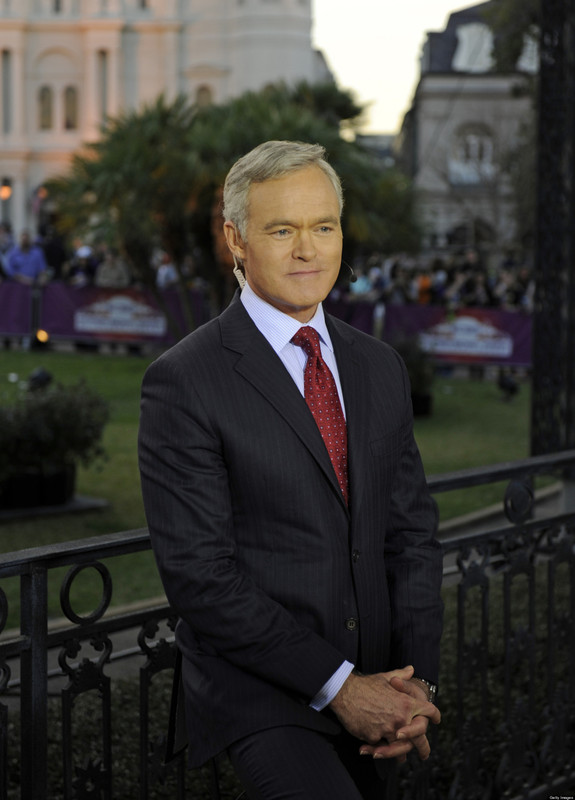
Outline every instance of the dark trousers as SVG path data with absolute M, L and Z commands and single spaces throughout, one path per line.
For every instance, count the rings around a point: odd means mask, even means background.
M 386 760 L 376 761 L 369 756 L 359 756 L 360 742 L 344 732 L 337 736 L 330 736 L 311 730 L 294 726 L 284 726 L 258 732 L 234 743 L 228 750 L 231 762 L 250 800 L 384 800 L 388 796 L 386 787 L 394 783 L 396 777 L 395 763 Z

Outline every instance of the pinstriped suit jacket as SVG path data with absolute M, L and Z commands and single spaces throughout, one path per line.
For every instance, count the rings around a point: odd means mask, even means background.
M 153 547 L 168 599 L 180 615 L 176 638 L 183 654 L 183 675 L 192 765 L 199 765 L 245 734 L 280 724 L 296 724 L 328 731 L 338 729 L 330 716 L 310 709 L 308 703 L 345 658 L 370 673 L 413 664 L 417 675 L 436 683 L 442 610 L 439 594 L 442 571 L 441 551 L 435 537 L 437 516 L 413 437 L 410 393 L 404 363 L 389 346 L 327 316 L 338 365 L 347 414 L 350 491 L 349 509 L 343 501 L 329 457 L 311 413 L 288 372 L 236 297 L 224 314 L 189 335 L 150 366 L 143 381 L 139 450 L 143 494 Z

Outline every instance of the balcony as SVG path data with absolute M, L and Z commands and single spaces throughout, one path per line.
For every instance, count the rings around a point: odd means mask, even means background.
M 469 489 L 480 484 L 508 482 L 502 505 L 491 519 L 467 519 L 457 530 L 445 524 L 439 529 L 444 551 L 444 590 L 446 610 L 439 697 L 444 722 L 433 734 L 431 759 L 401 770 L 397 796 L 428 800 L 474 798 L 523 800 L 570 794 L 575 781 L 575 460 L 574 450 L 429 478 L 432 493 Z M 0 568 L 0 800 L 52 798 L 235 798 L 240 791 L 225 762 L 218 760 L 201 771 L 186 771 L 184 752 L 165 765 L 166 721 L 175 656 L 173 633 L 175 618 L 165 601 L 119 611 L 111 606 L 113 587 L 111 563 L 122 556 L 151 549 L 146 529 L 4 554 Z M 79 585 L 93 579 L 101 589 L 101 600 L 95 610 L 81 615 L 74 606 Z M 559 479 L 560 493 L 554 503 L 538 501 L 531 488 L 542 475 Z M 14 627 L 5 591 L 6 581 L 20 582 L 19 626 Z M 48 595 L 55 578 L 60 589 L 61 620 L 48 617 Z

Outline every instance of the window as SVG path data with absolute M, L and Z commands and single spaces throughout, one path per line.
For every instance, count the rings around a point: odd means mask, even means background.
M 39 89 L 38 98 L 38 126 L 40 130 L 50 130 L 53 126 L 53 93 L 51 87 L 47 86 L 43 86 Z
M 448 162 L 448 170 L 450 182 L 457 185 L 477 185 L 491 181 L 495 177 L 494 150 L 494 142 L 492 134 L 486 126 L 480 125 L 468 125 L 459 129 L 453 140 L 451 155 Z
M 53 0 L 53 9 L 54 13 L 60 13 L 62 10 L 62 0 Z
M 201 107 L 205 107 L 211 105 L 213 102 L 213 93 L 210 87 L 206 85 L 202 85 L 197 88 L 196 94 L 196 104 Z
M 78 126 L 78 96 L 77 89 L 72 86 L 67 86 L 64 91 L 64 126 L 65 130 L 75 130 Z
M 104 50 L 100 50 L 97 54 L 98 90 L 99 88 L 99 109 L 101 121 L 104 121 L 108 113 L 108 53 Z

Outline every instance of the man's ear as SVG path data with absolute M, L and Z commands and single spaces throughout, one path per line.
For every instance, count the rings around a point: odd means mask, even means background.
M 226 240 L 228 247 L 232 254 L 243 261 L 245 257 L 245 246 L 241 234 L 234 224 L 230 221 L 226 221 L 223 227 Z

